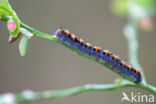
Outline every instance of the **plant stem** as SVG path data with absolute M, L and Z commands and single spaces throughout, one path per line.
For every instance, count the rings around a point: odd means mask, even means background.
M 138 47 L 137 34 L 136 26 L 135 22 L 134 24 L 129 24 L 133 26 L 132 30 L 133 29 L 135 30 L 134 35 L 133 33 L 131 37 L 130 35 L 128 36 L 127 36 L 129 48 L 129 56 L 130 62 L 134 67 L 139 68 L 143 76 L 142 75 L 142 79 L 143 81 L 141 83 L 137 84 L 128 83 L 128 85 L 132 86 L 136 86 L 147 89 L 148 90 L 154 92 L 156 92 L 156 88 L 151 86 L 152 85 L 147 85 L 146 82 L 144 73 L 139 63 L 138 58 Z M 104 62 L 97 60 L 96 60 L 93 58 L 78 51 L 73 48 L 72 48 L 67 45 L 62 43 L 62 42 L 57 39 L 56 39 L 54 35 L 51 36 L 47 34 L 42 33 L 28 26 L 23 23 L 21 23 L 21 27 L 22 27 L 33 33 L 37 36 L 47 39 L 60 44 L 63 45 L 68 48 L 82 56 L 89 59 L 94 61 L 95 62 L 104 66 L 109 69 L 111 69 L 109 65 L 106 65 L 102 63 Z M 127 79 L 129 79 L 125 76 L 122 76 Z M 130 78 L 129 80 L 131 81 Z M 125 83 L 124 85 L 126 85 Z
M 110 90 L 114 90 L 119 88 L 131 86 L 135 86 L 135 84 L 126 80 L 122 79 L 118 79 L 114 84 L 106 84 L 100 85 L 96 84 L 86 85 L 74 88 L 63 90 L 54 90 L 50 91 L 38 92 L 28 91 L 24 91 L 24 93 L 18 94 L 17 94 L 15 98 L 16 102 L 22 102 L 33 101 L 45 99 L 56 98 L 60 98 L 64 97 L 71 96 L 85 92 L 92 91 L 99 91 Z
M 37 92 L 29 91 L 24 93 L 18 94 L 17 94 L 15 98 L 16 102 L 22 102 L 33 101 L 45 99 L 56 98 L 60 98 L 64 97 L 71 96 L 85 92 L 92 91 L 99 91 L 110 90 L 114 90 L 119 88 L 132 86 L 135 87 L 140 87 L 138 86 L 137 86 L 133 83 L 123 79 L 117 79 L 117 81 L 113 84 L 101 84 L 103 85 L 95 84 L 90 84 L 74 88 L 63 90 L 54 90 L 41 92 Z M 149 85 L 147 86 L 143 84 L 139 86 L 142 88 L 144 88 L 150 90 L 148 91 L 156 92 L 156 88 L 153 87 Z
M 128 20 L 128 24 L 124 32 L 127 40 L 128 42 L 128 51 L 129 61 L 132 66 L 139 69 L 141 71 L 142 77 L 142 83 L 145 83 L 146 85 L 146 78 L 143 70 L 140 64 L 139 65 L 138 52 L 139 48 L 138 39 L 138 19 L 131 16 L 129 16 Z

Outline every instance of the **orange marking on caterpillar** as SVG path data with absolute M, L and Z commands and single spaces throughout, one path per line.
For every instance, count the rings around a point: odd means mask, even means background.
M 91 45 L 90 43 L 86 43 L 87 50 L 88 49 L 92 46 Z
M 82 41 L 84 40 L 80 39 L 79 44 L 80 45 L 84 42 Z
M 127 69 L 132 70 L 132 67 L 130 66 L 127 67 L 129 68 Z
M 126 66 L 125 62 L 122 61 L 121 63 L 122 67 Z
M 104 51 L 105 56 L 107 56 L 111 53 L 109 51 L 105 50 Z
M 76 39 L 75 35 L 71 35 L 71 36 L 73 43 Z
M 113 55 L 113 60 L 116 61 L 119 59 L 118 56 Z
M 140 73 L 140 72 L 137 68 L 136 71 L 135 69 L 136 73 Z

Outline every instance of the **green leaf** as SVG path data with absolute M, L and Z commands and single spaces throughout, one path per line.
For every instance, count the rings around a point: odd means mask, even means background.
M 7 21 L 9 22 L 10 21 L 14 21 L 16 24 L 16 30 L 12 32 L 10 32 L 10 35 L 13 37 L 17 37 L 19 33 L 20 29 L 20 22 L 18 18 L 19 17 L 13 16 L 12 18 Z
M 27 47 L 28 43 L 28 39 L 24 34 L 20 41 L 19 46 L 20 55 L 23 56 L 26 54 Z
M 3 7 L 9 8 L 8 1 L 9 0 L 0 0 L 0 5 L 5 6 Z
M 13 13 L 10 8 L 8 2 L 8 0 L 0 0 L 0 14 L 3 15 L 11 15 Z
M 13 12 L 9 9 L 2 5 L 0 5 L 0 15 L 5 15 L 9 16 L 13 14 Z

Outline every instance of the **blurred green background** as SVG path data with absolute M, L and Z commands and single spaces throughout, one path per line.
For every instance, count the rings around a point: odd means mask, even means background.
M 1 37 L 0 42 L 0 94 L 8 92 L 19 93 L 24 90 L 30 89 L 36 91 L 42 91 L 54 89 L 64 89 L 82 85 L 95 83 L 100 84 L 113 83 L 114 80 L 120 76 L 101 66 L 97 64 L 74 53 L 68 49 L 62 46 L 44 39 L 39 38 L 35 37 L 29 40 L 27 56 L 21 57 L 18 50 L 18 41 L 10 45 L 8 42 L 9 33 L 6 27 L 6 23 L 1 21 L 0 22 L 0 33 Z M 62 27 L 69 30 L 77 36 L 94 45 L 99 46 L 105 49 L 108 49 L 117 55 L 122 59 L 128 62 L 127 55 L 128 55 L 127 48 L 127 43 L 125 38 L 123 34 L 123 29 L 127 22 L 127 18 L 119 17 L 113 15 L 110 9 L 110 5 L 111 1 L 107 0 L 10 0 L 12 6 L 22 21 L 30 26 L 39 30 L 40 31 L 53 35 L 57 29 L 57 28 Z M 149 92 L 138 88 L 128 87 L 130 88 L 123 88 L 116 90 L 112 91 L 108 91 L 90 92 L 80 94 L 75 96 L 58 99 L 53 99 L 41 101 L 33 102 L 29 104 L 53 104 L 51 103 L 60 104 L 102 104 L 106 103 L 113 104 L 121 104 L 122 93 L 123 91 L 129 94 L 133 91 L 137 94 L 139 92 L 142 94 L 153 94 Z M 155 46 L 156 44 L 156 31 L 155 26 L 151 32 L 139 31 L 139 59 L 142 66 L 144 70 L 149 84 L 156 86 L 155 68 L 156 50 Z M 152 21 L 155 23 L 156 18 Z

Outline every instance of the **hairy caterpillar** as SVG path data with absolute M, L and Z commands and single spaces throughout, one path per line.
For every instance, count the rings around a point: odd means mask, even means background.
M 74 48 L 79 51 L 96 59 L 96 60 L 100 60 L 104 62 L 102 63 L 109 65 L 111 68 L 113 70 L 119 74 L 122 75 L 120 74 L 124 75 L 132 80 L 136 83 L 142 82 L 141 81 L 141 75 L 140 71 L 136 69 L 129 65 L 125 64 L 125 62 L 121 61 L 118 57 L 112 54 L 109 51 L 101 49 L 101 48 L 94 46 L 93 47 L 90 43 L 86 43 L 81 39 L 79 39 L 74 35 L 70 33 L 66 30 L 62 29 L 58 29 L 55 34 L 56 38 L 65 44 L 69 45 L 69 46 Z

